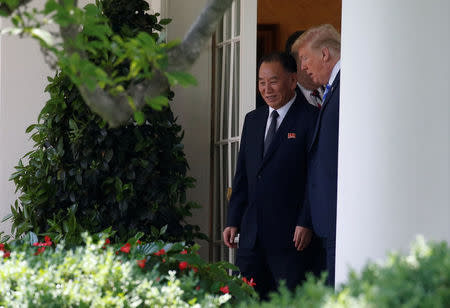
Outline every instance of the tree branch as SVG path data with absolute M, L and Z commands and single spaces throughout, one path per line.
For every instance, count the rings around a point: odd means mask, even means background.
M 191 66 L 199 56 L 204 46 L 215 31 L 220 20 L 226 11 L 232 4 L 233 0 L 211 0 L 207 5 L 192 26 L 184 38 L 181 44 L 173 49 L 169 53 L 169 71 L 185 70 Z
M 96 113 L 109 123 L 110 127 L 117 127 L 126 123 L 134 113 L 128 101 L 128 97 L 131 97 L 137 109 L 141 109 L 146 104 L 145 97 L 154 97 L 165 93 L 169 88 L 169 84 L 166 78 L 162 72 L 155 71 L 155 74 L 151 80 L 146 80 L 130 85 L 126 92 L 113 96 L 102 89 L 98 87 L 93 91 L 84 86 L 79 87 L 80 92 L 87 105 Z M 168 71 L 182 71 L 188 69 L 195 61 L 199 56 L 204 46 L 215 31 L 220 20 L 226 10 L 230 7 L 233 0 L 211 0 L 191 27 L 181 44 L 176 47 L 169 52 L 169 66 Z M 61 29 L 61 33 L 64 40 L 74 39 L 77 33 L 75 29 Z

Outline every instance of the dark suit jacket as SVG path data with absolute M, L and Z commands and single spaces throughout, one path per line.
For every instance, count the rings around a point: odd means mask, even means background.
M 309 150 L 308 177 L 306 210 L 310 212 L 313 228 L 315 232 L 319 237 L 328 238 L 335 238 L 336 226 L 337 183 L 338 143 L 339 113 L 340 77 L 340 73 L 338 73 L 326 98 L 323 104 L 318 117 L 312 143 Z
M 239 247 L 244 248 L 253 248 L 257 237 L 260 239 L 260 244 L 272 249 L 290 247 L 294 247 L 292 240 L 296 225 L 303 223 L 304 215 L 302 215 L 307 168 L 307 150 L 311 140 L 317 114 L 317 108 L 308 104 L 303 95 L 297 95 L 297 99 L 292 105 L 282 122 L 265 157 L 263 159 L 264 136 L 269 109 L 267 105 L 250 112 L 246 116 L 241 139 L 240 150 L 233 185 L 233 190 L 228 209 L 227 226 L 235 226 L 240 228 L 240 238 Z

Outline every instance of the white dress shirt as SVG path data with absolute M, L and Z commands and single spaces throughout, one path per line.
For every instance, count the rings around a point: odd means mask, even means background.
M 336 77 L 340 70 L 340 60 L 338 60 L 334 67 L 333 68 L 333 69 L 331 73 L 330 78 L 328 82 L 329 85 L 331 86 L 333 83 Z
M 314 91 L 308 90 L 298 83 L 297 84 L 298 86 L 308 102 L 310 104 L 316 107 L 318 107 L 318 103 L 322 103 L 323 91 L 324 90 L 320 87 L 316 90 L 318 91 L 321 98 L 311 95 L 311 93 Z
M 277 125 L 276 127 L 277 131 L 282 122 L 288 111 L 292 105 L 296 98 L 297 94 L 295 93 L 294 97 L 286 104 L 278 109 L 277 108 L 277 112 L 279 115 L 277 119 Z M 265 137 L 266 137 L 269 127 L 271 123 L 272 118 L 271 117 L 272 113 L 275 109 L 269 106 L 269 114 L 267 120 L 265 132 Z

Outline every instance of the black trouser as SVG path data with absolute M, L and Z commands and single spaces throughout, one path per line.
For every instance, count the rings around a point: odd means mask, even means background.
M 287 286 L 290 290 L 294 290 L 301 282 L 305 280 L 305 272 L 311 270 L 311 259 L 309 256 L 310 252 L 309 248 L 301 252 L 296 250 L 293 242 L 292 248 L 276 249 L 263 247 L 258 239 L 255 245 L 252 249 L 238 248 L 236 260 L 236 264 L 240 269 L 242 276 L 246 277 L 248 280 L 252 278 L 256 284 L 255 289 L 262 299 L 267 299 L 268 292 L 276 291 L 279 285 L 280 281 L 284 280 Z
M 325 250 L 326 260 L 326 270 L 328 273 L 326 284 L 334 288 L 335 286 L 335 260 L 336 242 L 335 237 L 331 237 L 327 238 L 320 238 L 322 245 L 323 249 Z

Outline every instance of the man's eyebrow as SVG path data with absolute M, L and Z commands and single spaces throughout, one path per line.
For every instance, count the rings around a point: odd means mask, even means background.
M 272 80 L 276 80 L 280 78 L 277 76 L 272 76 L 267 79 Z M 264 78 L 260 77 L 258 77 L 258 80 L 264 80 Z

